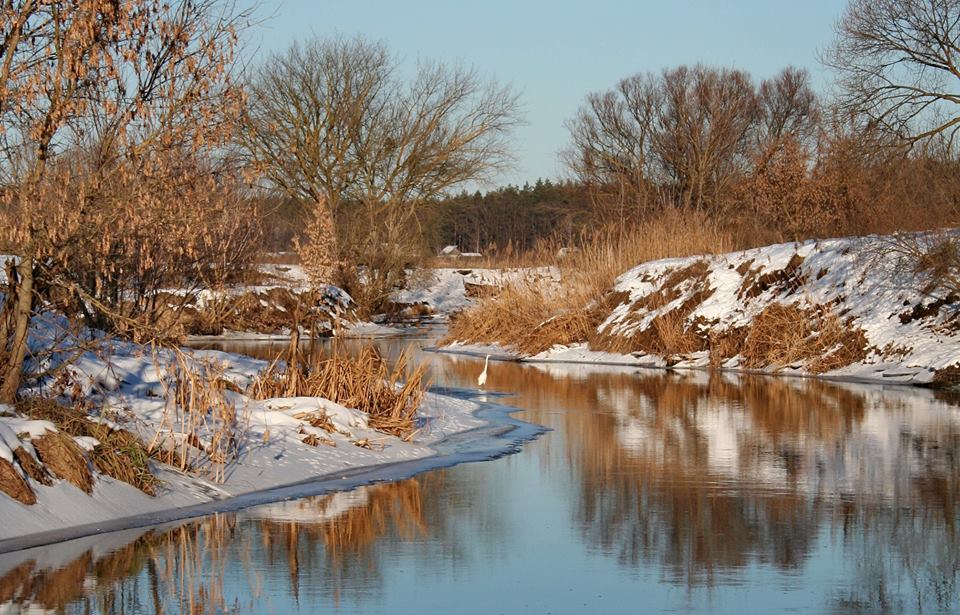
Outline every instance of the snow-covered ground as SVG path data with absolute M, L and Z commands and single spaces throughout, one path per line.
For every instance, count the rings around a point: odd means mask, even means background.
M 187 309 L 199 310 L 223 300 L 226 295 L 235 300 L 241 297 L 254 300 L 257 304 L 251 309 L 248 301 L 238 321 L 242 330 L 224 330 L 217 338 L 234 339 L 281 339 L 289 336 L 288 312 L 292 305 L 307 306 L 317 318 L 318 334 L 329 334 L 346 337 L 380 337 L 398 335 L 408 331 L 404 328 L 357 320 L 353 312 L 353 300 L 345 291 L 330 285 L 316 292 L 311 287 L 308 277 L 300 265 L 260 264 L 257 269 L 264 279 L 260 285 L 235 287 L 221 291 L 201 291 Z M 551 267 L 536 268 L 500 269 L 451 268 L 409 270 L 407 277 L 407 287 L 393 293 L 390 298 L 405 317 L 429 315 L 435 320 L 443 321 L 451 314 L 472 306 L 477 298 L 493 292 L 509 283 L 528 281 L 535 284 L 559 282 L 559 270 Z M 261 318 L 250 317 L 259 310 Z
M 434 314 L 444 317 L 472 306 L 477 297 L 490 290 L 498 288 L 510 283 L 529 281 L 533 283 L 557 283 L 560 277 L 559 270 L 553 267 L 501 269 L 451 268 L 425 269 L 411 272 L 408 287 L 395 293 L 392 298 L 396 303 L 410 306 L 421 305 L 426 307 Z
M 232 383 L 224 395 L 240 417 L 234 434 L 236 457 L 224 464 L 214 464 L 199 448 L 194 452 L 197 471 L 186 473 L 165 465 L 153 464 L 161 485 L 156 496 L 150 496 L 121 481 L 97 473 L 91 496 L 63 479 L 47 487 L 26 476 L 14 458 L 18 447 L 37 457 L 30 441 L 58 428 L 50 422 L 27 420 L 8 406 L 0 406 L 0 459 L 14 466 L 35 494 L 38 503 L 26 506 L 0 492 L 0 541 L 65 530 L 58 538 L 68 538 L 70 527 L 90 531 L 90 525 L 191 507 L 368 467 L 426 458 L 437 454 L 433 444 L 489 423 L 475 415 L 478 403 L 429 393 L 420 409 L 421 428 L 410 443 L 368 428 L 364 415 L 320 398 L 284 398 L 256 401 L 240 393 L 267 364 L 244 356 L 213 351 L 192 350 L 185 353 L 187 361 Z M 145 442 L 162 441 L 183 445 L 189 431 L 197 433 L 199 446 L 212 450 L 218 426 L 211 414 L 200 427 L 188 428 L 169 400 L 177 361 L 173 352 L 103 339 L 95 348 L 71 358 L 56 385 L 49 381 L 32 392 L 95 400 L 94 418 L 140 435 Z M 441 317 L 473 303 L 471 295 L 512 280 L 556 278 L 554 270 L 485 270 L 443 269 L 413 275 L 414 286 L 397 294 L 398 301 L 424 304 Z M 222 293 L 257 296 L 262 308 L 283 311 L 284 300 L 277 291 L 310 292 L 308 277 L 298 265 L 260 265 L 265 284 L 197 293 L 189 308 L 201 310 L 208 304 L 223 299 Z M 60 346 L 66 353 L 45 358 L 44 369 L 67 357 L 71 335 L 62 319 L 51 316 L 34 323 L 30 345 L 36 350 L 48 349 L 51 344 Z M 344 320 L 338 333 L 346 337 L 381 337 L 408 333 L 406 328 Z M 323 294 L 325 311 L 343 313 L 351 299 L 333 287 Z M 290 335 L 283 330 L 274 332 L 228 331 L 215 339 L 271 339 Z M 309 425 L 309 415 L 324 414 L 337 429 L 332 433 Z M 77 438 L 78 444 L 87 451 L 100 444 L 91 438 Z M 311 438 L 320 445 L 304 443 Z
M 224 391 L 225 399 L 235 408 L 237 419 L 233 432 L 235 454 L 224 464 L 216 464 L 198 447 L 187 447 L 195 454 L 196 472 L 186 473 L 155 463 L 161 484 L 154 498 L 127 484 L 99 474 L 90 496 L 63 479 L 48 487 L 26 478 L 38 501 L 28 507 L 0 492 L 0 552 L 4 541 L 38 533 L 79 527 L 222 500 L 281 486 L 381 465 L 436 456 L 435 445 L 446 438 L 488 424 L 474 414 L 479 406 L 474 402 L 429 393 L 419 411 L 420 429 L 410 442 L 369 428 L 364 414 L 321 398 L 280 398 L 257 401 L 240 393 L 267 363 L 240 355 L 199 349 L 186 352 L 186 361 L 202 370 L 209 370 L 231 384 Z M 174 352 L 115 341 L 103 341 L 95 351 L 86 352 L 64 369 L 65 393 L 97 402 L 91 414 L 110 425 L 140 434 L 146 443 L 156 438 L 183 444 L 188 430 L 170 400 L 171 380 L 178 367 Z M 23 446 L 32 456 L 30 441 L 57 427 L 44 421 L 27 421 L 8 406 L 0 406 L 0 459 L 13 463 L 13 450 Z M 194 430 L 200 445 L 209 451 L 214 447 L 218 421 L 213 411 Z M 311 426 L 310 415 L 325 415 L 335 428 L 333 432 Z M 78 442 L 88 449 L 99 444 L 87 438 Z M 47 383 L 45 393 L 57 392 Z M 313 436 L 315 445 L 304 442 Z
M 702 340 L 717 339 L 736 331 L 745 336 L 761 311 L 775 304 L 834 313 L 848 330 L 862 335 L 862 358 L 832 370 L 811 370 L 809 362 L 798 361 L 788 365 L 748 366 L 740 354 L 725 358 L 720 365 L 724 369 L 795 375 L 816 375 L 828 378 L 889 383 L 928 384 L 960 365 L 960 302 L 946 290 L 930 288 L 927 279 L 892 249 L 889 237 L 866 237 L 787 243 L 721 255 L 666 259 L 644 263 L 623 274 L 612 289 L 615 305 L 597 329 L 605 337 L 634 341 L 662 326 L 664 315 L 676 317 Z M 706 368 L 711 364 L 709 349 L 667 356 L 640 350 L 627 353 L 603 351 L 584 343 L 555 347 L 534 356 L 522 357 L 508 348 L 493 348 L 496 352 L 532 362 L 579 362 L 653 367 Z M 460 352 L 488 353 L 492 348 L 454 344 L 448 349 Z

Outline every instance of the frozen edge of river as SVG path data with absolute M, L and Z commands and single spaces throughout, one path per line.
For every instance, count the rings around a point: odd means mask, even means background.
M 433 391 L 437 398 L 468 400 L 477 405 L 472 415 L 486 422 L 481 426 L 452 433 L 431 444 L 433 455 L 338 470 L 304 480 L 270 486 L 239 494 L 186 506 L 162 508 L 144 513 L 28 534 L 0 540 L 0 555 L 13 553 L 96 535 L 166 524 L 216 513 L 236 511 L 253 506 L 340 491 L 347 491 L 363 485 L 401 480 L 425 472 L 467 463 L 491 460 L 519 452 L 523 444 L 536 438 L 548 429 L 513 418 L 511 414 L 521 409 L 486 401 L 471 400 L 478 392 L 466 389 L 442 389 Z M 7 565 L 8 556 L 0 559 L 0 574 Z M 485 398 L 496 394 L 480 393 Z
M 732 374 L 809 379 L 840 383 L 931 388 L 930 378 L 917 377 L 932 374 L 933 368 L 915 368 L 905 369 L 900 373 L 889 373 L 889 365 L 855 364 L 833 372 L 821 374 L 791 368 L 775 369 L 755 369 L 711 366 L 705 357 L 698 357 L 690 361 L 668 365 L 663 358 L 648 354 L 639 359 L 630 355 L 593 351 L 581 346 L 555 349 L 532 357 L 524 356 L 500 345 L 468 344 L 455 343 L 447 346 L 427 347 L 425 351 L 443 354 L 465 356 L 482 359 L 488 355 L 491 361 L 513 362 L 534 365 L 584 365 L 591 366 L 640 369 L 663 373 L 676 372 L 714 372 Z M 958 387 L 948 387 L 943 390 L 960 391 Z M 870 376 L 878 372 L 881 376 Z

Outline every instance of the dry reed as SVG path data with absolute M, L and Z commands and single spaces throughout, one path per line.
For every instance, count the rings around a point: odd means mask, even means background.
M 775 303 L 768 306 L 755 317 L 749 328 L 741 353 L 747 368 L 781 368 L 794 365 L 805 367 L 809 372 L 818 373 L 834 370 L 865 358 L 867 351 L 867 342 L 863 331 L 844 321 L 829 308 L 821 306 L 802 307 L 796 304 L 783 304 Z
M 483 299 L 474 307 L 452 320 L 449 334 L 442 342 L 497 343 L 514 346 L 524 354 L 535 354 L 556 345 L 591 341 L 606 314 L 601 308 L 611 303 L 611 290 L 617 277 L 638 264 L 662 258 L 725 252 L 735 248 L 734 237 L 704 216 L 667 210 L 660 216 L 629 228 L 605 229 L 584 240 L 578 250 L 559 258 L 559 243 L 543 242 L 527 264 L 553 264 L 560 270 L 560 285 L 525 281 L 509 285 L 495 296 Z
M 148 449 L 152 452 L 164 451 L 182 470 L 203 466 L 207 467 L 213 481 L 222 482 L 225 478 L 226 466 L 239 455 L 240 435 L 245 429 L 249 416 L 238 412 L 236 405 L 229 397 L 230 384 L 224 377 L 222 366 L 212 361 L 198 361 L 177 349 L 173 349 L 171 376 L 165 383 L 166 406 L 163 421 Z M 175 434 L 173 441 L 165 441 L 162 434 Z
M 151 471 L 149 464 L 152 455 L 139 436 L 127 430 L 116 428 L 92 419 L 84 406 L 66 406 L 48 398 L 30 397 L 17 402 L 18 411 L 31 418 L 51 421 L 64 433 L 74 437 L 81 436 L 95 438 L 99 443 L 89 454 L 89 459 L 97 471 L 129 484 L 150 495 L 154 495 L 158 481 Z M 33 479 L 43 484 L 42 475 L 34 475 L 34 471 L 43 471 L 42 467 L 29 471 L 22 460 L 20 463 Z M 83 466 L 87 463 L 84 457 Z
M 250 396 L 256 399 L 303 396 L 324 398 L 349 408 L 354 408 L 368 415 L 368 424 L 374 429 L 409 440 L 416 434 L 415 416 L 426 392 L 426 367 L 423 363 L 412 367 L 409 352 L 404 350 L 391 370 L 373 347 L 366 347 L 355 357 L 348 356 L 335 346 L 330 356 L 325 358 L 318 354 L 304 355 L 296 344 L 292 342 L 285 366 L 276 361 L 254 382 L 249 391 Z

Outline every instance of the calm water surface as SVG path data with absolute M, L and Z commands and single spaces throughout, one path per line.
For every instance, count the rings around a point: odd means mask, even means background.
M 636 369 L 491 363 L 485 400 L 523 409 L 514 416 L 552 429 L 514 455 L 426 473 L 400 482 L 375 484 L 352 491 L 281 502 L 164 527 L 98 536 L 0 557 L 0 614 L 28 612 L 109 613 L 433 613 L 854 612 L 957 612 L 960 541 L 958 535 L 960 412 L 956 400 L 924 390 L 829 384 L 805 380 L 641 371 Z M 482 360 L 426 353 L 435 386 L 467 388 L 475 384 Z M 427 340 L 376 341 L 386 356 L 395 356 L 406 344 L 427 344 Z M 228 349 L 270 356 L 274 347 L 233 344 Z

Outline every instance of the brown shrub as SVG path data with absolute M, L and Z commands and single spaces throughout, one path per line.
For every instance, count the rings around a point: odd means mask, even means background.
M 755 163 L 753 173 L 740 187 L 762 224 L 768 228 L 778 230 L 784 239 L 798 239 L 813 236 L 833 235 L 840 232 L 850 212 L 860 202 L 852 194 L 851 176 L 838 173 L 835 165 L 822 167 L 817 175 L 812 176 L 808 171 L 810 155 L 794 138 L 776 141 L 767 151 L 761 152 Z
M 13 464 L 6 460 L 0 458 L 0 491 L 25 505 L 32 505 L 36 503 L 36 497 L 33 491 L 17 470 Z

